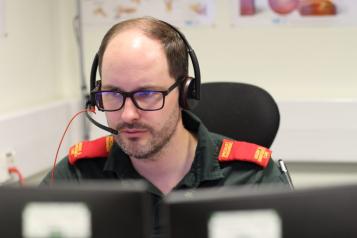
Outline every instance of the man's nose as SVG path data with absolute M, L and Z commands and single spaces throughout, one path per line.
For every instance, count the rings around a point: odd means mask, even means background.
M 121 119 L 122 117 L 123 122 L 127 123 L 131 123 L 136 120 L 139 119 L 140 113 L 139 115 L 139 110 L 133 102 L 131 98 L 127 98 L 123 107 L 122 110 Z

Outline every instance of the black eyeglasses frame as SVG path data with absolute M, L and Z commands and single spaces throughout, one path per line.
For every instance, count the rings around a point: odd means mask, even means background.
M 96 81 L 96 85 L 95 89 L 91 92 L 91 96 L 95 99 L 95 103 L 99 111 L 108 112 L 112 112 L 120 110 L 124 107 L 127 98 L 130 98 L 135 106 L 139 109 L 143 111 L 156 111 L 160 110 L 164 107 L 165 103 L 165 100 L 166 96 L 178 86 L 179 86 L 182 81 L 183 80 L 175 80 L 175 83 L 170 86 L 167 90 L 138 90 L 130 92 L 126 92 L 118 90 L 100 90 L 101 86 L 101 80 Z M 134 94 L 139 93 L 137 92 L 142 92 L 144 91 L 148 91 L 152 92 L 161 93 L 163 97 L 161 107 L 154 109 L 145 109 L 141 108 L 134 98 Z M 105 93 L 106 92 L 112 92 L 121 94 L 123 97 L 123 102 L 121 106 L 117 109 L 111 109 L 109 110 L 104 108 L 102 99 L 98 100 L 97 99 L 97 95 L 100 94 L 100 99 L 101 97 L 101 93 Z

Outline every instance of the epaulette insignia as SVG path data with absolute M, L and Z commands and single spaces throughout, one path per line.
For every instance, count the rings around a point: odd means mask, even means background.
M 92 141 L 84 141 L 79 143 L 75 145 L 70 148 L 68 156 L 68 160 L 71 165 L 74 165 L 77 160 L 82 159 L 86 159 L 102 157 L 107 157 L 110 151 L 114 141 L 114 139 L 112 135 L 108 136 L 102 137 Z
M 257 164 L 265 168 L 268 164 L 271 157 L 272 151 L 264 147 L 251 143 L 224 139 L 221 147 L 218 159 L 220 161 L 235 161 L 235 160 L 252 162 Z

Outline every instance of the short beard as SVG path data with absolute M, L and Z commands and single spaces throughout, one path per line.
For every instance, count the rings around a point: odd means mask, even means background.
M 170 114 L 170 116 L 163 127 L 160 131 L 155 131 L 148 126 L 140 124 L 122 125 L 118 128 L 118 132 L 122 128 L 140 128 L 148 130 L 151 135 L 152 135 L 152 139 L 145 144 L 141 146 L 136 144 L 135 140 L 127 141 L 123 140 L 120 135 L 116 136 L 116 140 L 123 151 L 130 157 L 138 159 L 147 159 L 151 158 L 160 153 L 165 146 L 170 142 L 173 136 L 176 131 L 177 125 L 180 119 L 180 110 L 178 109 Z

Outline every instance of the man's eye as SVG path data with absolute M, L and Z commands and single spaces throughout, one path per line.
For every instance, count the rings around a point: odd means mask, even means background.
M 121 94 L 118 93 L 113 91 L 104 91 L 106 92 L 102 92 L 102 96 L 107 97 L 121 97 Z
M 137 97 L 147 97 L 154 96 L 158 94 L 160 94 L 156 91 L 152 91 L 146 90 L 148 91 L 144 91 L 136 92 L 135 95 Z

